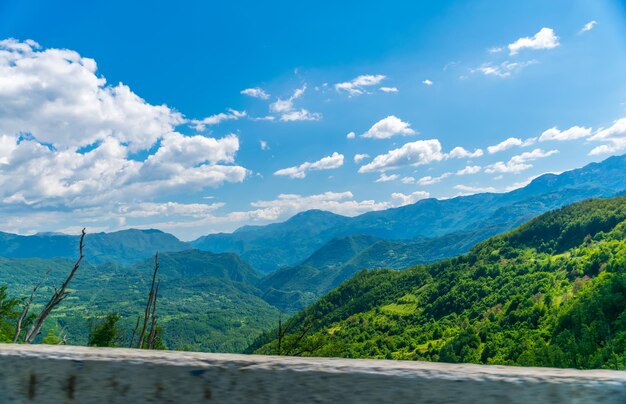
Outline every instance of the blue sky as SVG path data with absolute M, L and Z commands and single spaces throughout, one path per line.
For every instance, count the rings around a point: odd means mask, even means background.
M 230 231 L 242 225 L 283 220 L 300 211 L 316 207 L 348 215 L 410 203 L 425 197 L 445 198 L 484 191 L 506 192 L 545 172 L 561 172 L 626 151 L 626 5 L 615 1 L 541 1 L 341 2 L 316 2 L 304 6 L 288 2 L 176 2 L 110 2 L 85 6 L 73 1 L 4 1 L 0 5 L 0 206 L 0 230 L 26 234 L 41 231 L 74 232 L 84 224 L 92 231 L 108 231 L 131 227 L 157 227 L 187 240 L 215 231 Z

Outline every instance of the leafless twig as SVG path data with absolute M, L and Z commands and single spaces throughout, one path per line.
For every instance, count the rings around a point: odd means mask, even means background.
M 26 334 L 24 341 L 26 343 L 31 343 L 40 334 L 42 325 L 53 309 L 66 298 L 70 294 L 66 290 L 73 277 L 79 268 L 84 256 L 83 252 L 84 246 L 84 240 L 86 233 L 85 228 L 83 228 L 81 234 L 79 245 L 79 257 L 75 263 L 74 266 L 66 279 L 59 289 L 54 288 L 55 291 L 49 301 L 37 317 Z
M 51 269 L 49 269 L 40 280 L 34 287 L 31 294 L 29 298 L 25 301 L 24 306 L 16 325 L 16 329 L 15 334 L 13 339 L 13 343 L 17 343 L 17 342 L 22 330 L 22 324 L 29 311 L 31 305 L 35 295 L 38 289 L 45 281 L 47 277 L 51 271 Z

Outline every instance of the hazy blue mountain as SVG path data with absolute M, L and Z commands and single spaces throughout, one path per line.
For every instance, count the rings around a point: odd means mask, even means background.
M 301 213 L 284 222 L 263 226 L 248 226 L 229 234 L 221 233 L 202 237 L 192 243 L 196 248 L 217 252 L 236 252 L 258 269 L 265 272 L 271 272 L 283 267 L 297 265 L 330 241 L 338 237 L 359 234 L 390 240 L 412 240 L 418 237 L 432 239 L 459 232 L 466 233 L 473 243 L 510 229 L 542 213 L 574 202 L 593 197 L 610 197 L 626 189 L 626 156 L 616 156 L 599 163 L 592 163 L 582 168 L 559 174 L 545 174 L 524 187 L 507 193 L 487 193 L 458 197 L 445 200 L 425 199 L 411 205 L 380 211 L 366 213 L 356 217 L 350 218 L 316 210 Z M 465 252 L 471 244 L 461 242 L 465 249 L 455 250 L 454 254 Z M 432 257 L 426 256 L 426 261 L 433 261 Z
M 262 292 L 255 286 L 260 276 L 251 266 L 232 253 L 216 254 L 195 250 L 177 252 L 160 254 L 160 268 L 158 277 L 161 281 L 158 302 L 159 324 L 163 327 L 166 344 L 173 349 L 189 348 L 204 351 L 235 352 L 242 350 L 263 330 L 273 326 L 280 312 L 261 298 Z M 143 311 L 150 285 L 154 266 L 154 258 L 150 257 L 133 265 L 127 266 L 110 263 L 97 265 L 85 264 L 80 268 L 70 286 L 72 293 L 55 311 L 46 328 L 55 327 L 67 333 L 71 343 L 85 344 L 88 331 L 88 318 L 114 312 L 122 315 L 122 325 L 128 335 L 132 331 L 138 314 Z M 16 258 L 0 258 L 0 285 L 7 284 L 12 295 L 18 297 L 27 297 L 34 284 L 51 268 L 49 277 L 38 293 L 36 303 L 41 303 L 52 294 L 52 287 L 59 285 L 72 267 L 73 261 L 68 259 Z
M 153 255 L 158 251 L 165 252 L 172 252 L 186 250 L 192 248 L 189 244 L 179 240 L 173 235 L 157 230 L 144 230 L 131 229 L 110 233 L 87 233 L 85 240 L 85 254 L 89 262 L 96 264 L 105 262 L 128 263 L 136 262 Z M 23 236 L 0 232 L 0 256 L 14 258 L 52 258 L 57 257 L 76 258 L 78 254 L 78 246 L 79 236 L 50 233 L 42 233 L 29 236 Z
M 337 229 L 341 228 L 349 222 L 350 218 L 319 210 L 310 210 L 296 215 L 284 222 L 262 226 L 245 226 L 232 233 L 224 233 L 214 234 L 202 237 L 192 242 L 194 247 L 203 250 L 217 252 L 233 252 L 239 254 L 256 268 L 262 271 L 272 271 L 280 267 L 301 261 L 331 239 L 337 234 Z
M 345 237 L 332 240 L 301 264 L 283 268 L 266 276 L 259 285 L 268 293 L 266 300 L 272 304 L 285 310 L 296 310 L 307 306 L 363 269 L 404 269 L 418 264 L 429 263 L 466 253 L 477 243 L 515 227 L 540 214 L 580 200 L 586 199 L 595 192 L 582 189 L 569 188 L 557 193 L 541 195 L 499 209 L 478 226 L 432 238 L 419 237 L 408 240 L 388 240 L 370 237 L 371 243 L 361 250 L 353 250 L 342 241 Z M 321 255 L 327 258 L 323 263 L 311 258 Z

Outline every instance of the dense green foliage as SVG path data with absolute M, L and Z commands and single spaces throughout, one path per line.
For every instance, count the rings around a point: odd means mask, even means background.
M 161 254 L 159 276 L 161 280 L 157 310 L 163 343 L 167 348 L 225 352 L 239 352 L 249 345 L 260 332 L 274 324 L 280 312 L 261 298 L 262 292 L 255 286 L 260 278 L 253 268 L 233 254 L 216 254 L 194 250 Z M 138 315 L 144 312 L 155 260 L 151 258 L 131 266 L 105 264 L 96 266 L 85 264 L 81 267 L 70 285 L 71 294 L 55 309 L 45 325 L 39 341 L 53 328 L 58 335 L 67 335 L 68 343 L 83 345 L 89 344 L 90 317 L 102 317 L 104 313 L 118 312 L 120 319 L 115 323 L 121 334 L 114 345 L 127 346 Z M 61 259 L 12 259 L 0 258 L 0 284 L 9 284 L 11 295 L 23 297 L 30 295 L 33 286 L 47 270 L 51 269 L 50 275 L 38 292 L 30 313 L 38 313 L 46 299 L 50 297 L 53 286 L 58 286 L 71 267 L 73 262 Z M 3 301 L 10 312 L 6 317 L 9 330 L 6 338 L 0 334 L 4 340 L 13 336 L 13 326 L 21 308 L 6 297 Z
M 590 200 L 545 214 L 510 232 L 490 239 L 476 246 L 468 254 L 434 264 L 417 266 L 405 271 L 379 270 L 360 273 L 287 322 L 285 335 L 281 340 L 281 354 L 375 358 L 414 359 L 437 361 L 537 366 L 626 369 L 626 196 L 605 200 Z M 260 337 L 249 349 L 260 353 L 277 353 L 277 330 Z
M 18 311 L 19 300 L 8 296 L 7 286 L 0 285 L 0 343 L 12 342 L 15 331 L 14 325 L 20 313 Z
M 575 202 L 594 197 L 611 197 L 626 189 L 626 156 L 614 156 L 600 163 L 595 163 L 558 175 L 546 174 L 534 180 L 525 187 L 503 194 L 488 193 L 457 197 L 445 200 L 425 199 L 413 204 L 391 209 L 366 213 L 352 218 L 345 217 L 322 211 L 311 211 L 300 213 L 287 221 L 266 226 L 247 226 L 231 234 L 211 234 L 192 242 L 195 248 L 215 252 L 234 252 L 261 271 L 269 273 L 284 267 L 298 265 L 326 244 L 339 237 L 360 234 L 397 242 L 379 246 L 379 251 L 363 257 L 361 264 L 373 266 L 361 266 L 356 269 L 387 267 L 399 269 L 420 263 L 430 262 L 467 252 L 475 243 L 509 230 L 540 214 Z M 442 255 L 439 247 L 448 245 L 440 238 L 456 233 L 457 238 L 451 242 L 458 248 L 449 247 Z M 431 248 L 424 238 L 434 239 L 434 244 Z M 339 253 L 337 262 L 342 262 L 343 255 Z
M 93 323 L 89 335 L 87 344 L 90 346 L 103 347 L 115 347 L 121 337 L 122 332 L 117 324 L 121 317 L 116 313 L 110 313 L 103 318 L 103 319 Z

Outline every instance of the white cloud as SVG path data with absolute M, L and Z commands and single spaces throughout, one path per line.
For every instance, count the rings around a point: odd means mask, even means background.
M 408 195 L 401 193 L 392 193 L 392 198 L 398 200 L 399 202 L 396 206 L 403 206 L 407 205 L 412 204 L 420 200 L 425 199 L 430 197 L 430 193 L 425 191 L 416 191 Z
M 559 44 L 559 38 L 555 34 L 553 29 L 544 27 L 532 37 L 523 37 L 508 45 L 510 55 L 516 55 L 521 49 L 551 49 L 557 47 Z
M 381 83 L 387 76 L 381 75 L 361 75 L 350 81 L 335 84 L 335 89 L 339 92 L 345 91 L 351 96 L 357 96 L 366 93 L 367 91 L 366 87 L 375 86 Z
M 397 87 L 380 87 L 379 90 L 386 93 L 395 93 L 399 91 Z
M 308 171 L 321 170 L 326 170 L 335 169 L 343 166 L 344 160 L 344 155 L 334 152 L 331 156 L 327 156 L 315 162 L 306 162 L 299 165 L 279 170 L 274 173 L 274 175 L 281 176 L 287 176 L 296 179 L 301 179 L 305 178 Z
M 355 132 L 351 131 L 353 132 L 349 132 L 346 136 L 347 139 L 354 139 L 356 136 Z
M 589 140 L 596 141 L 600 141 L 604 140 L 613 139 L 617 137 L 626 137 L 626 118 L 622 118 L 615 121 L 610 127 L 606 128 L 602 128 L 597 131 Z
M 429 86 L 433 85 L 433 81 L 429 80 L 430 79 L 426 79 L 422 81 L 422 85 L 423 84 L 427 86 Z M 444 69 L 445 71 L 445 68 Z
M 597 23 L 597 21 L 593 20 L 591 21 L 590 21 L 583 26 L 579 32 L 579 34 L 590 31 L 594 28 Z
M 403 177 L 401 180 L 402 183 L 407 184 L 412 184 L 416 182 L 416 180 L 415 178 L 411 176 L 406 176 L 408 177 Z
M 528 162 L 551 156 L 559 152 L 556 150 L 544 151 L 538 148 L 530 152 L 525 152 L 519 155 L 514 156 L 506 163 L 502 162 L 498 162 L 489 166 L 485 170 L 486 173 L 518 173 L 533 167 L 532 164 L 528 164 Z
M 260 140 L 260 148 L 265 151 L 270 149 L 267 141 L 263 140 Z
M 493 47 L 486 50 L 490 53 L 493 54 L 502 52 L 505 49 L 502 47 Z
M 461 191 L 458 195 L 469 195 L 479 193 L 493 193 L 498 191 L 495 188 L 491 187 L 475 187 L 464 185 L 456 185 L 455 184 L 454 189 Z
M 384 174 L 386 173 L 381 173 L 379 177 L 375 182 L 377 183 L 394 181 L 398 179 L 399 177 L 400 176 L 396 174 L 388 175 Z
M 305 85 L 302 87 L 295 90 L 292 96 L 285 100 L 277 99 L 274 103 L 270 104 L 270 111 L 276 113 L 280 113 L 280 120 L 284 122 L 301 121 L 313 121 L 321 119 L 321 114 L 311 112 L 304 108 L 297 110 L 294 107 L 294 101 L 301 97 L 305 93 L 307 86 Z
M 315 121 L 321 119 L 321 114 L 317 113 L 312 113 L 305 109 L 300 109 L 300 110 L 283 113 L 280 118 L 280 120 L 285 122 L 294 121 Z
M 619 139 L 610 139 L 610 143 L 598 146 L 592 149 L 588 154 L 590 155 L 613 154 L 626 150 L 626 138 Z
M 370 158 L 369 154 L 356 154 L 354 157 L 354 162 L 357 164 L 359 164 L 366 159 Z M 1 137 L 0 140 L 0 145 L 2 144 L 1 141 Z M 1 164 L 1 160 L 0 158 L 0 162 Z
M 264 90 L 262 88 L 256 87 L 254 88 L 249 88 L 245 89 L 240 92 L 242 95 L 246 95 L 255 98 L 257 98 L 265 100 L 269 99 L 270 95 Z
M 233 134 L 221 139 L 209 138 L 200 135 L 188 137 L 174 132 L 164 136 L 158 149 L 143 161 L 129 158 L 129 149 L 115 139 L 109 138 L 88 152 L 81 153 L 74 149 L 58 151 L 50 149 L 34 140 L 26 140 L 15 137 L 11 155 L 3 157 L 6 164 L 0 165 L 0 199 L 7 203 L 25 204 L 34 207 L 68 207 L 72 208 L 104 205 L 139 199 L 147 199 L 218 186 L 226 182 L 242 182 L 248 173 L 245 168 L 232 164 L 239 147 L 238 139 Z
M 456 172 L 456 175 L 462 176 L 465 175 L 472 175 L 477 173 L 481 171 L 481 167 L 479 166 L 466 166 L 466 167 Z
M 417 179 L 417 184 L 422 185 L 430 185 L 438 183 L 452 175 L 452 173 L 447 172 L 437 177 L 427 176 L 421 177 L 418 181 Z
M 533 144 L 537 141 L 537 138 L 531 138 L 524 140 L 515 137 L 511 137 L 493 146 L 489 146 L 487 149 L 490 154 L 493 154 L 507 150 L 513 147 L 518 147 L 516 146 L 524 147 L 529 146 Z
M 401 120 L 394 115 L 390 115 L 374 124 L 368 131 L 361 135 L 362 137 L 367 138 L 384 139 L 392 137 L 396 135 L 412 135 L 417 133 L 416 131 L 410 128 L 410 124 Z
M 4 201 L 6 209 L 57 209 L 65 212 L 96 207 L 106 211 L 113 203 L 121 204 L 199 190 L 219 186 L 226 182 L 242 182 L 249 173 L 246 169 L 235 164 L 235 156 L 239 148 L 239 139 L 233 134 L 220 139 L 202 136 L 186 136 L 175 131 L 175 126 L 188 122 L 181 114 L 164 105 L 154 106 L 147 103 L 122 84 L 110 86 L 103 77 L 96 75 L 96 62 L 70 50 L 50 49 L 42 50 L 32 41 L 0 40 L 0 133 L 4 133 L 0 138 L 0 200 Z
M 250 117 L 248 118 L 252 121 L 274 121 L 275 119 L 275 117 L 270 115 L 266 116 L 254 117 Z
M 392 206 L 386 202 L 377 202 L 372 200 L 356 201 L 352 192 L 347 191 L 345 192 L 327 192 L 320 194 L 305 196 L 294 194 L 280 194 L 277 199 L 268 201 L 257 201 L 250 204 L 254 207 L 266 210 L 268 209 L 275 214 L 275 218 L 285 216 L 312 209 L 317 209 L 326 210 L 338 214 L 349 216 L 355 216 L 362 213 L 370 211 L 386 209 Z
M 201 218 L 224 206 L 224 203 L 203 204 L 199 203 L 193 203 L 187 204 L 175 202 L 155 203 L 144 202 L 144 203 L 133 204 L 125 205 L 118 210 L 126 218 L 166 217 L 179 216 L 183 216 L 197 218 Z
M 585 137 L 591 136 L 592 129 L 578 126 L 574 126 L 570 128 L 563 131 L 560 130 L 555 127 L 549 129 L 543 132 L 539 138 L 540 142 L 553 140 L 560 141 L 564 141 L 578 139 Z
M 473 152 L 468 151 L 462 147 L 455 147 L 447 156 L 451 158 L 475 158 L 480 157 L 484 154 L 482 149 L 477 149 Z
M 590 155 L 608 154 L 620 152 L 626 149 L 626 118 L 621 118 L 613 123 L 610 127 L 600 129 L 588 139 L 592 141 L 606 142 L 607 144 L 600 145 L 591 150 Z
M 405 166 L 417 166 L 441 160 L 445 157 L 441 152 L 441 144 L 436 138 L 429 140 L 421 140 L 404 144 L 402 147 L 392 150 L 387 153 L 376 156 L 373 161 L 360 167 L 358 173 L 365 173 L 377 171 L 383 172 L 387 170 L 396 169 Z
M 478 72 L 484 75 L 489 76 L 494 76 L 502 78 L 506 78 L 511 76 L 514 73 L 530 65 L 538 63 L 536 60 L 528 60 L 530 61 L 518 62 L 514 62 L 506 61 L 499 64 L 486 63 L 477 68 L 471 70 L 472 74 Z
M 191 124 L 193 128 L 199 131 L 204 131 L 206 128 L 206 126 L 219 125 L 222 121 L 231 120 L 237 120 L 244 117 L 247 115 L 246 111 L 239 111 L 232 109 L 228 109 L 228 113 L 221 113 L 207 117 L 201 120 L 191 120 Z
M 11 39 L 0 41 L 0 128 L 0 134 L 30 133 L 40 142 L 54 145 L 58 150 L 90 145 L 113 137 L 128 146 L 131 150 L 137 151 L 149 148 L 164 134 L 173 131 L 176 126 L 185 122 L 183 115 L 164 105 L 151 105 L 131 91 L 129 87 L 121 83 L 114 86 L 107 84 L 106 79 L 96 74 L 97 66 L 95 60 L 82 57 L 74 51 L 61 49 L 42 49 L 33 41 L 22 42 Z
M 270 112 L 281 113 L 292 111 L 294 109 L 293 102 L 297 99 L 301 97 L 305 92 L 307 88 L 305 84 L 304 86 L 300 88 L 295 90 L 293 94 L 288 99 L 284 100 L 278 98 L 274 103 L 270 104 Z

